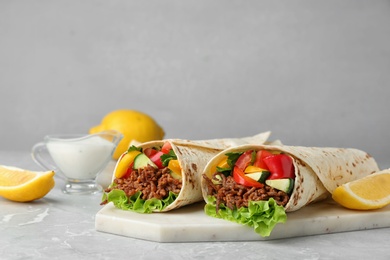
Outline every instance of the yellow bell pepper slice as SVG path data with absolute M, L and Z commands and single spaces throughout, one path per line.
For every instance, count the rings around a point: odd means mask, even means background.
M 230 167 L 227 162 L 228 157 L 226 157 L 216 165 L 212 166 L 210 170 L 211 174 L 215 173 L 217 171 L 217 167 L 224 168 L 228 168 Z
M 173 178 L 181 179 L 181 168 L 179 163 L 178 160 L 172 160 L 174 159 L 170 160 L 168 164 L 168 168 L 170 169 L 172 174 L 171 174 Z
M 244 172 L 247 173 L 251 173 L 258 172 L 267 171 L 267 170 L 262 168 L 251 165 L 250 165 L 246 167 Z
M 122 178 L 126 173 L 129 167 L 133 162 L 136 156 L 142 152 L 134 150 L 127 153 L 120 158 L 120 162 L 119 160 L 117 167 L 116 165 L 115 176 L 117 178 Z
M 217 166 L 221 168 L 229 168 L 228 162 L 227 161 L 228 157 L 227 157 L 224 159 L 220 162 L 219 162 Z

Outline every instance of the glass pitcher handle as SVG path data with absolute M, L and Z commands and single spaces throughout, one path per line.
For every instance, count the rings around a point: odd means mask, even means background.
M 31 154 L 32 158 L 34 161 L 36 163 L 44 169 L 47 170 L 54 171 L 56 172 L 56 176 L 58 176 L 63 179 L 65 179 L 61 174 L 57 174 L 58 172 L 58 168 L 46 158 L 45 159 L 44 155 L 49 158 L 50 156 L 47 148 L 45 143 L 41 142 L 36 144 L 35 144 L 32 149 Z

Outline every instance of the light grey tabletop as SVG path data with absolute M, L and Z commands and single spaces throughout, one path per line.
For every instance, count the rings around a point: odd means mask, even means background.
M 227 259 L 241 258 L 248 259 L 342 259 L 367 259 L 375 256 L 376 259 L 388 259 L 390 250 L 388 242 L 390 238 L 390 228 L 386 228 L 284 239 L 267 241 L 229 242 L 171 243 L 161 243 L 136 239 L 95 231 L 95 217 L 100 208 L 100 195 L 82 196 L 65 195 L 60 191 L 61 180 L 56 178 L 56 187 L 42 199 L 29 203 L 17 203 L 0 198 L 0 259 L 125 259 Z M 32 160 L 28 152 L 14 152 L 0 151 L 0 164 L 20 167 L 35 170 L 40 170 Z

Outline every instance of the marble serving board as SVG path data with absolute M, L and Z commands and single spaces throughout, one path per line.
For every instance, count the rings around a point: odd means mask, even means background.
M 217 241 L 245 241 L 266 240 L 323 234 L 379 228 L 390 227 L 390 206 L 378 210 L 368 211 L 358 211 L 345 209 L 338 205 L 334 201 L 330 200 L 316 203 L 305 207 L 295 212 L 288 213 L 286 223 L 282 224 L 277 224 L 270 237 L 262 237 L 256 233 L 252 228 L 231 222 L 207 216 L 203 211 L 204 203 L 199 203 L 181 208 L 170 212 L 162 213 L 142 214 L 129 211 L 125 211 L 115 208 L 112 203 L 105 205 L 97 214 L 95 220 L 95 226 L 96 230 L 103 232 L 140 239 L 159 242 L 184 242 Z

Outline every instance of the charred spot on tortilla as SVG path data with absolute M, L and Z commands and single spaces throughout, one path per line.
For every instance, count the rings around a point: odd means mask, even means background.
M 189 184 L 194 188 L 196 188 L 197 183 L 196 183 L 193 172 L 189 169 L 185 171 L 184 174 L 189 177 L 187 179 L 188 184 Z
M 367 159 L 369 159 L 373 157 L 371 155 L 367 153 L 366 156 Z
M 301 197 L 301 196 L 300 192 L 302 191 L 296 190 L 295 194 L 293 196 L 293 203 L 295 207 L 298 203 Z
M 305 158 L 309 157 L 307 155 L 302 153 L 298 153 L 300 157 Z
M 194 171 L 197 171 L 197 165 L 194 163 L 192 163 L 191 166 Z
M 183 154 L 180 148 L 178 147 L 176 147 L 177 150 L 180 155 L 182 155 Z

